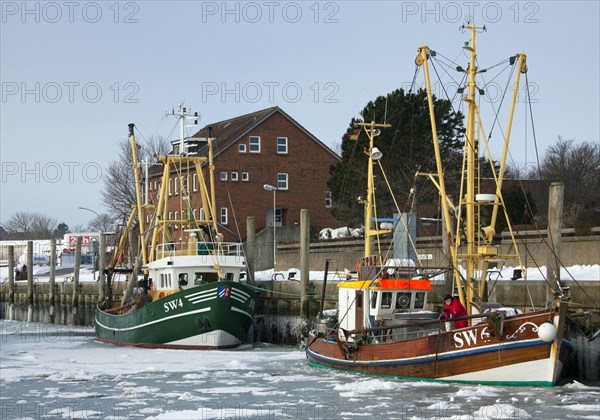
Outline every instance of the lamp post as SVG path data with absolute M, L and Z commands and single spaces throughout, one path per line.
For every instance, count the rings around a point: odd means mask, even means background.
M 89 211 L 93 213 L 98 217 L 98 221 L 100 222 L 101 217 L 99 213 L 92 209 L 80 206 L 77 209 Z M 92 253 L 92 266 L 93 280 L 95 280 L 95 261 L 96 263 L 95 253 Z M 100 231 L 100 235 L 103 235 L 103 231 Z M 99 253 L 104 251 L 99 249 Z M 89 251 L 89 244 L 88 246 L 88 253 Z
M 272 191 L 273 193 L 273 260 L 274 270 L 275 272 L 276 264 L 276 195 L 277 187 L 274 186 L 269 184 L 264 184 L 263 188 L 268 191 Z

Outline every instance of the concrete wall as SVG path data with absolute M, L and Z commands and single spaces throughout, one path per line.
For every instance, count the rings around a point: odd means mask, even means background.
M 312 243 L 310 247 L 310 264 L 311 270 L 323 270 L 326 258 L 331 261 L 330 267 L 332 271 L 341 271 L 345 269 L 354 270 L 358 258 L 363 257 L 363 239 L 354 240 Z M 562 261 L 564 266 L 600 264 L 600 228 L 595 228 L 595 236 L 572 237 L 573 229 L 563 229 Z M 522 234 L 517 238 L 518 248 L 524 265 L 529 266 L 540 265 L 546 265 L 548 247 L 546 243 L 546 232 L 542 232 L 528 235 Z M 417 252 L 422 258 L 423 266 L 446 266 L 445 258 L 442 253 L 441 237 L 425 237 L 417 239 Z M 300 259 L 298 243 L 291 244 L 278 244 L 277 251 L 278 270 L 286 270 L 290 268 L 298 268 Z M 502 241 L 498 243 L 499 253 L 505 254 L 515 253 L 508 235 L 503 234 Z M 383 255 L 392 255 L 390 240 L 382 241 L 381 251 Z M 507 259 L 503 265 L 510 266 L 515 266 L 519 263 L 514 259 Z

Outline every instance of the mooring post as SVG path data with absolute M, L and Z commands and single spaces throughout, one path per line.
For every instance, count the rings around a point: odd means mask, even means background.
M 547 284 L 546 291 L 547 305 L 551 305 L 553 298 L 555 292 L 561 292 L 562 285 L 560 279 L 562 240 L 563 212 L 564 186 L 563 182 L 552 182 L 549 188 L 548 221 L 548 242 L 550 246 L 548 251 L 547 260 Z
M 254 216 L 248 216 L 246 219 L 246 251 L 247 273 L 248 284 L 254 284 L 254 276 L 255 262 L 257 257 L 258 251 L 256 248 L 255 234 L 256 230 L 256 221 Z
M 80 271 L 81 253 L 82 237 L 78 236 L 77 238 L 75 254 L 74 268 L 73 281 L 72 306 L 73 310 L 73 325 L 77 325 L 78 316 L 79 290 L 79 277 Z
M 8 247 L 8 279 L 9 283 L 8 316 L 8 320 L 14 320 L 15 318 L 14 314 L 15 310 L 15 277 L 14 279 L 15 271 L 14 246 L 10 245 Z
M 105 266 L 106 254 L 105 252 L 106 248 L 106 236 L 101 231 L 99 237 L 98 262 L 98 290 L 99 294 L 98 297 L 98 302 L 104 301 L 105 295 L 105 291 L 106 287 L 104 271 Z
M 51 238 L 50 245 L 50 260 L 49 283 L 49 322 L 54 324 L 55 320 L 55 295 L 55 277 L 56 255 L 56 240 Z
M 27 302 L 28 306 L 27 315 L 27 322 L 33 322 L 34 301 L 33 268 L 33 241 L 27 241 Z
M 302 209 L 300 217 L 300 256 L 301 284 L 301 316 L 303 320 L 309 320 L 309 272 L 310 268 L 309 259 L 310 231 L 310 211 L 307 209 Z

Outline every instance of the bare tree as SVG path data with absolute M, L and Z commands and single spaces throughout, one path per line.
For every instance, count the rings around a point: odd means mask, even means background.
M 598 143 L 587 142 L 577 143 L 573 140 L 565 140 L 559 136 L 558 142 L 548 148 L 541 165 L 540 172 L 541 178 L 550 181 L 562 181 L 565 187 L 564 204 L 566 215 L 569 219 L 575 219 L 582 209 L 600 207 L 600 147 Z
M 102 213 L 91 220 L 88 224 L 88 231 L 96 231 L 108 233 L 113 231 L 115 226 L 115 218 L 107 213 Z
M 20 211 L 16 213 L 4 223 L 4 228 L 9 235 L 15 239 L 48 239 L 53 237 L 53 234 L 58 224 L 57 220 L 41 213 Z
M 136 203 L 135 185 L 132 167 L 133 158 L 129 139 L 118 142 L 119 152 L 117 160 L 111 162 L 104 178 L 104 185 L 101 190 L 104 204 L 108 209 L 110 214 L 114 220 L 127 220 L 131 212 L 131 206 Z M 156 163 L 158 156 L 167 154 L 170 150 L 170 143 L 160 136 L 158 137 L 152 137 L 138 145 L 138 160 L 140 161 L 146 158 L 152 163 Z

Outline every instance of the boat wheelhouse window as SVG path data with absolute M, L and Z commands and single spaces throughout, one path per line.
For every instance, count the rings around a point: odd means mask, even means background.
M 164 280 L 164 274 L 160 274 L 160 288 L 164 288 L 165 287 Z
M 229 273 L 225 273 L 225 280 L 228 281 L 233 281 L 234 279 L 234 273 L 228 272 Z
M 412 293 L 410 292 L 400 292 L 397 294 L 395 310 L 408 309 L 410 306 Z
M 170 288 L 172 288 L 172 280 L 170 272 L 168 275 L 167 273 L 167 286 Z
M 392 292 L 382 292 L 381 307 L 381 309 L 390 309 L 392 304 Z
M 374 309 L 376 308 L 377 302 L 377 297 L 378 293 L 377 291 L 373 291 L 372 293 L 371 291 L 371 308 Z
M 357 308 L 362 308 L 363 306 L 363 295 L 362 291 L 358 291 L 356 294 L 356 302 Z
M 200 285 L 204 283 L 203 280 L 203 276 L 201 272 L 196 272 L 194 276 L 194 285 Z
M 179 286 L 187 286 L 188 284 L 188 274 L 186 273 L 180 273 L 178 277 L 178 282 Z
M 422 309 L 424 308 L 425 300 L 425 296 L 426 296 L 425 292 L 416 292 L 415 295 L 415 301 L 414 308 L 417 309 Z

